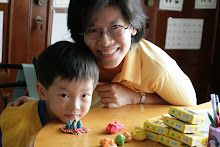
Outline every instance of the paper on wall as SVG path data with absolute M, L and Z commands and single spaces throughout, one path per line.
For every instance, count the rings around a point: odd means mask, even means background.
M 73 42 L 73 41 L 67 27 L 67 14 L 65 13 L 56 13 L 54 10 L 53 17 L 52 25 L 51 40 L 51 44 L 53 44 L 58 41 L 65 40 Z
M 195 19 L 177 18 L 168 18 L 167 26 L 166 39 L 165 45 L 165 49 L 200 49 L 201 47 L 202 35 L 204 19 Z
M 69 4 L 70 0 L 53 0 L 53 7 L 62 8 L 67 8 Z
M 159 7 L 159 9 L 164 10 L 181 11 L 182 11 L 183 4 L 183 0 L 160 0 Z
M 195 0 L 195 9 L 216 9 L 217 0 Z
M 8 0 L 0 0 L 0 3 L 8 3 Z

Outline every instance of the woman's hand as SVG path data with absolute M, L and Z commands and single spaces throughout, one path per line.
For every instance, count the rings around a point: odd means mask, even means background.
M 105 104 L 105 107 L 112 108 L 117 108 L 125 105 L 132 104 L 138 104 L 141 98 L 140 93 L 134 91 L 128 88 L 123 85 L 119 84 L 108 84 L 104 85 L 98 85 L 96 88 L 97 93 L 98 91 L 98 96 L 101 97 L 102 97 L 101 103 Z
M 12 107 L 17 107 L 21 105 L 26 102 L 36 100 L 35 98 L 26 96 L 23 96 L 17 99 L 13 102 L 9 102 L 7 105 L 7 107 L 11 106 Z

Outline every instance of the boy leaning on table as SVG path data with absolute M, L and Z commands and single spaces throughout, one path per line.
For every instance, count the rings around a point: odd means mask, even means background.
M 98 82 L 99 70 L 95 59 L 92 53 L 86 48 L 79 47 L 77 44 L 65 41 L 60 41 L 50 46 L 43 51 L 38 58 L 37 64 L 38 82 L 36 86 L 40 99 L 41 100 L 28 102 L 19 107 L 7 107 L 0 116 L 0 146 L 27 146 L 34 134 L 42 128 L 46 124 L 56 118 L 60 119 L 62 122 L 66 123 L 70 120 L 73 121 L 76 117 L 77 121 L 87 114 L 90 108 L 92 99 L 92 93 Z

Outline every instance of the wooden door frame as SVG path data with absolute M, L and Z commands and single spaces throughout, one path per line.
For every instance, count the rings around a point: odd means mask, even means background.
M 33 44 L 35 40 L 32 35 L 37 33 L 33 31 L 33 26 L 35 27 L 36 26 L 34 18 L 37 12 L 36 12 L 38 8 L 42 8 L 41 6 L 37 7 L 36 0 L 9 0 L 9 3 L 7 3 L 8 7 L 8 15 L 6 16 L 8 20 L 7 23 L 7 33 L 5 38 L 4 36 L 4 47 L 6 48 L 4 52 L 3 59 L 3 63 L 6 64 L 12 64 L 31 63 L 32 61 L 32 56 L 38 56 L 47 45 L 48 23 L 47 24 L 48 11 L 51 5 L 51 0 L 45 0 L 46 4 L 44 5 L 44 9 L 46 6 L 46 16 L 42 16 L 43 18 L 45 37 L 45 41 L 42 45 L 41 43 L 42 48 L 34 47 L 36 46 L 31 44 Z M 0 73 L 0 82 L 3 83 L 12 82 L 16 81 L 18 70 L 17 70 L 8 69 Z M 8 88 L 4 89 L 0 90 L 7 96 L 7 101 L 10 102 L 12 97 L 12 88 L 8 89 Z M 0 103 L 0 113 L 3 109 L 3 103 L 1 98 Z M 40 10 L 39 15 L 43 14 Z

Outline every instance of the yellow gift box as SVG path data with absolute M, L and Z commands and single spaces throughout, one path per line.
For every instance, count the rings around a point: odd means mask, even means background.
M 200 133 L 189 134 L 185 134 L 175 130 L 171 129 L 170 130 L 168 136 L 169 137 L 170 137 L 179 141 L 190 146 L 205 146 L 207 145 L 207 141 L 208 137 L 200 134 Z
M 163 123 L 166 124 L 166 125 L 178 130 L 184 133 L 194 133 L 198 132 L 200 126 L 199 125 L 191 124 L 181 121 L 169 115 L 165 115 L 163 119 Z
M 160 135 L 158 135 L 158 142 L 159 142 L 165 145 L 172 147 L 185 147 L 188 145 L 185 145 L 179 141 L 176 140 L 166 136 Z
M 158 142 L 158 134 L 148 131 L 146 131 L 147 135 L 147 139 L 154 140 L 152 141 Z
M 169 114 L 179 119 L 192 124 L 200 124 L 204 123 L 205 119 L 205 116 L 199 115 L 201 114 L 194 113 L 194 112 L 187 109 L 186 108 L 176 107 L 171 106 L 168 113 Z
M 158 117 L 156 118 L 150 119 L 145 122 L 144 123 L 144 129 L 148 131 L 155 132 L 153 133 L 161 134 L 165 136 L 166 136 L 168 135 L 169 127 L 163 123 L 163 119 L 162 117 Z

